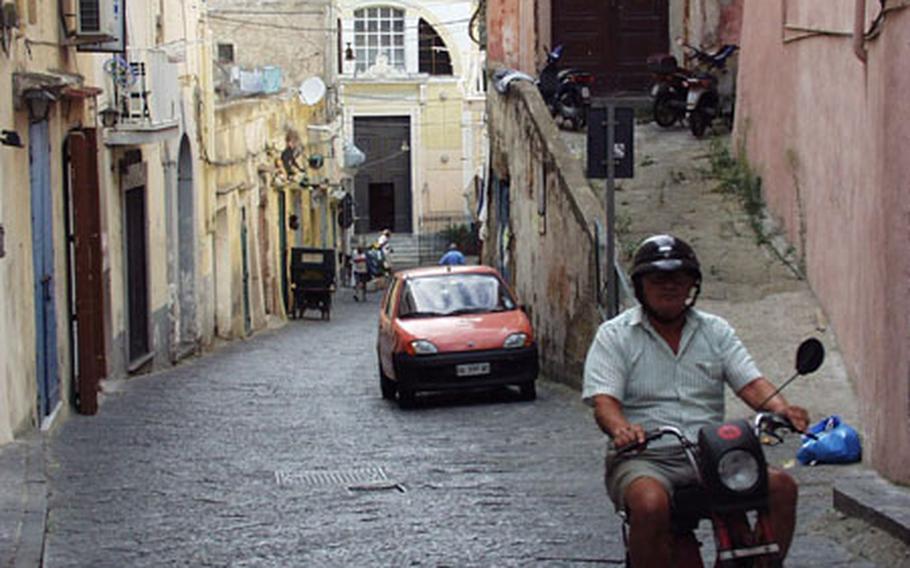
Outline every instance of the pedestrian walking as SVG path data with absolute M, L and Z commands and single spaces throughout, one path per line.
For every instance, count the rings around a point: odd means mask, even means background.
M 352 258 L 352 269 L 355 279 L 353 296 L 355 301 L 366 300 L 367 288 L 367 284 L 370 279 L 370 274 L 365 251 L 363 246 L 358 245 Z M 361 293 L 358 298 L 358 291 Z
M 457 244 L 453 242 L 449 244 L 447 252 L 443 254 L 438 263 L 440 265 L 463 265 L 466 263 L 464 255 L 458 248 Z
M 374 246 L 379 251 L 383 268 L 383 279 L 392 274 L 392 260 L 391 256 L 393 252 L 390 241 L 391 237 L 391 230 L 387 228 L 382 230 Z

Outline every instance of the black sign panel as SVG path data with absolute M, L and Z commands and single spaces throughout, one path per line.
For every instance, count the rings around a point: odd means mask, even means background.
M 626 107 L 614 107 L 614 179 L 634 177 L 633 169 L 634 161 L 634 109 Z M 606 150 L 607 146 L 607 116 L 608 106 L 594 106 L 589 109 L 588 114 L 587 149 L 587 178 L 607 178 Z

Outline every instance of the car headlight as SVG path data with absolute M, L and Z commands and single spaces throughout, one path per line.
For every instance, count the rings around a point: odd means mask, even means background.
M 414 351 L 416 355 L 434 354 L 438 352 L 437 347 L 431 342 L 427 340 L 415 340 L 410 344 Z
M 508 349 L 513 348 L 519 348 L 524 346 L 527 340 L 527 334 L 523 333 L 513 333 L 508 336 L 505 340 L 502 347 Z
M 724 454 L 717 463 L 717 470 L 719 479 L 726 488 L 735 492 L 745 492 L 753 488 L 759 480 L 760 474 L 758 460 L 750 453 L 741 449 L 734 449 Z

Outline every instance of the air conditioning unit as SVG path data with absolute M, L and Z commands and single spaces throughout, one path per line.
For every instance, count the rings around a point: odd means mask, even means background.
M 123 0 L 77 0 L 77 19 L 76 36 L 87 38 L 96 38 L 100 40 L 119 38 L 120 34 L 120 28 L 123 17 Z

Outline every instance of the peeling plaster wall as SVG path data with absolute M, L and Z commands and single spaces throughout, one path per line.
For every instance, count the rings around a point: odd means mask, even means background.
M 545 28 L 549 31 L 549 22 L 539 28 L 536 14 L 537 0 L 487 0 L 487 40 L 488 58 L 505 66 L 521 70 L 532 75 L 536 74 L 536 50 L 538 30 Z
M 335 32 L 336 22 L 332 21 L 332 0 L 280 0 L 264 4 L 259 0 L 209 0 L 209 25 L 214 35 L 216 57 L 218 44 L 234 45 L 234 63 L 219 63 L 214 66 L 226 77 L 232 64 L 247 68 L 275 65 L 282 69 L 285 88 L 296 88 L 303 81 L 313 76 L 324 78 L 331 76 L 337 66 L 337 36 Z
M 910 26 L 910 9 L 889 12 L 880 37 L 867 43 L 868 61 L 865 65 L 854 55 L 850 36 L 813 36 L 784 43 L 782 13 L 751 2 L 746 6 L 735 136 L 763 179 L 763 191 L 770 210 L 780 219 L 789 239 L 805 259 L 809 280 L 830 318 L 857 389 L 866 433 L 864 454 L 874 467 L 893 480 L 910 484 L 910 328 L 910 257 L 906 253 L 910 223 L 910 162 L 905 158 L 910 136 L 910 108 L 905 103 L 910 79 L 904 71 L 910 52 L 906 39 Z M 809 11 L 793 14 L 802 26 L 814 26 L 842 33 L 849 31 L 853 2 L 838 2 L 836 14 Z M 866 29 L 874 15 L 871 2 Z
M 246 209 L 250 307 L 253 330 L 264 328 L 270 317 L 284 318 L 286 314 L 280 296 L 280 263 L 277 192 L 284 191 L 286 195 L 286 216 L 301 211 L 299 232 L 288 229 L 288 246 L 321 246 L 324 238 L 327 248 L 338 247 L 334 241 L 341 232 L 332 230 L 337 213 L 334 203 L 329 205 L 327 231 L 323 234 L 320 198 L 314 198 L 311 190 L 302 190 L 297 183 L 286 184 L 283 176 L 279 174 L 279 155 L 285 146 L 285 134 L 290 127 L 297 131 L 305 148 L 316 142 L 306 126 L 324 112 L 324 102 L 309 108 L 295 99 L 258 98 L 233 101 L 220 105 L 216 113 L 215 138 L 215 157 L 209 171 L 215 186 L 214 229 L 213 233 L 215 328 L 218 337 L 232 338 L 245 336 L 243 293 L 243 258 L 241 240 L 242 210 Z M 311 180 L 333 177 L 334 161 L 330 154 L 322 169 L 307 171 Z M 320 145 L 312 145 L 309 150 L 329 152 Z
M 512 283 L 522 303 L 529 305 L 539 344 L 542 370 L 548 377 L 578 387 L 581 383 L 583 364 L 592 337 L 601 322 L 595 300 L 594 221 L 605 219 L 604 209 L 584 177 L 580 163 L 570 154 L 534 85 L 518 80 L 504 96 L 492 89 L 488 96 L 490 119 L 491 153 L 493 173 L 500 179 L 508 178 L 510 182 L 510 230 L 512 235 L 508 265 Z M 483 262 L 495 266 L 500 266 L 495 196 L 491 188 L 488 198 L 490 215 L 486 227 L 487 237 L 483 247 Z M 541 203 L 545 203 L 543 216 L 539 213 Z
M 20 28 L 10 32 L 9 53 L 0 52 L 0 123 L 3 130 L 13 130 L 20 136 L 22 147 L 0 146 L 0 225 L 4 230 L 4 256 L 0 258 L 0 287 L 9 292 L 0 303 L 0 446 L 12 441 L 16 435 L 40 426 L 37 405 L 35 299 L 33 256 L 33 235 L 29 146 L 29 117 L 27 109 L 14 107 L 12 73 L 17 72 L 47 72 L 51 70 L 77 74 L 80 69 L 71 51 L 54 46 L 59 40 L 59 7 L 56 2 L 27 3 L 19 1 Z M 68 412 L 72 391 L 68 324 L 66 247 L 63 211 L 63 158 L 64 142 L 69 130 L 94 121 L 83 100 L 75 99 L 51 104 L 48 117 L 49 163 L 49 182 L 52 214 L 53 270 L 52 290 L 56 319 L 56 359 L 62 404 L 60 417 Z M 24 42 L 26 38 L 37 43 L 29 46 Z

